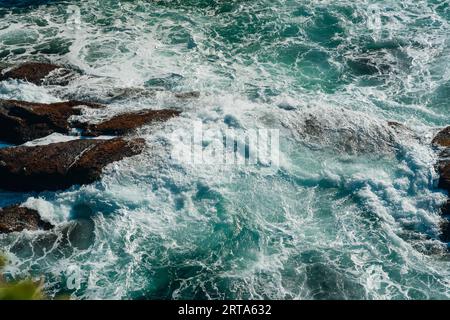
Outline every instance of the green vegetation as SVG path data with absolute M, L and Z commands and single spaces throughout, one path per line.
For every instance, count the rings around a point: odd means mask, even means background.
M 47 299 L 43 292 L 43 281 L 34 281 L 30 279 L 27 279 L 19 281 L 9 282 L 5 280 L 1 271 L 6 265 L 7 259 L 4 255 L 0 254 L 0 300 L 42 300 Z

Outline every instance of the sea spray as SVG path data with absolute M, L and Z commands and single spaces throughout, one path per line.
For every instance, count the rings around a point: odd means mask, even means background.
M 66 87 L 38 86 L 16 81 L 0 82 L 0 98 L 52 103 L 68 97 L 94 98 L 118 88 L 138 88 L 156 92 L 151 96 L 132 96 L 110 102 L 109 116 L 128 110 L 179 108 L 184 115 L 162 125 L 142 127 L 134 134 L 144 138 L 149 146 L 140 156 L 114 163 L 105 169 L 100 182 L 63 191 L 28 194 L 1 193 L 2 204 L 20 201 L 39 210 L 58 226 L 55 232 L 47 234 L 28 232 L 0 236 L 0 243 L 12 261 L 5 271 L 12 275 L 45 275 L 47 294 L 69 293 L 75 298 L 156 299 L 449 299 L 450 267 L 447 257 L 447 245 L 439 240 L 439 207 L 446 196 L 436 188 L 435 155 L 429 143 L 439 128 L 449 124 L 449 10 L 445 2 L 427 1 L 264 1 L 142 1 L 91 0 L 66 2 L 27 1 L 25 5 L 0 4 L 0 60 L 9 63 L 43 58 L 78 68 L 87 75 Z M 198 120 L 207 131 L 279 129 L 279 166 L 271 171 L 262 162 L 243 166 L 210 166 L 190 164 L 172 156 L 173 148 L 181 146 L 170 138 L 180 130 L 190 137 Z M 86 208 L 92 222 L 79 230 L 90 242 L 81 247 L 61 240 L 80 208 Z M 175 92 L 201 91 L 199 99 L 181 101 L 174 97 Z M 96 111 L 85 117 L 96 123 L 106 115 Z M 211 147 L 221 139 L 204 139 L 201 148 Z M 77 281 L 66 281 L 73 273 L 73 266 L 79 266 Z M 393 122 L 402 123 L 403 130 L 388 125 Z M 47 141 L 67 138 L 51 136 Z

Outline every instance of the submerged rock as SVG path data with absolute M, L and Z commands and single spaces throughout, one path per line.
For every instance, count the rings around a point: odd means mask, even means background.
M 106 95 L 109 99 L 113 101 L 118 100 L 123 100 L 133 98 L 150 98 L 155 97 L 156 93 L 156 91 L 147 89 L 131 87 L 132 88 L 115 88 L 109 89 L 111 90 L 106 93 Z
M 110 79 L 95 78 L 89 75 L 90 79 L 95 79 L 95 82 L 88 81 L 88 82 L 82 82 L 76 86 L 72 86 L 71 88 L 56 88 L 54 91 L 55 95 L 70 100 L 86 100 L 106 104 L 134 99 L 147 99 L 156 97 L 157 90 L 148 89 L 136 87 L 129 87 L 125 88 L 119 87 L 113 87 L 115 83 L 109 83 Z
M 95 224 L 94 220 L 90 219 L 78 219 L 76 220 L 70 221 L 66 228 L 67 228 L 67 238 L 72 246 L 80 250 L 85 250 L 89 248 L 94 242 L 96 237 L 95 234 Z
M 198 91 L 192 91 L 190 92 L 181 92 L 175 93 L 175 97 L 179 99 L 195 99 L 200 97 L 200 92 Z
M 80 115 L 81 111 L 80 106 L 87 106 L 93 108 L 98 108 L 102 107 L 101 105 L 78 101 L 71 101 L 48 104 L 34 103 L 12 100 L 0 100 L 0 140 L 11 143 L 20 144 L 35 139 L 44 137 L 52 133 L 68 133 L 70 130 L 69 118 L 74 115 Z
M 436 146 L 446 147 L 450 147 L 450 126 L 447 127 L 439 132 L 432 141 L 432 144 Z
M 70 70 L 62 66 L 49 63 L 33 62 L 27 62 L 13 67 L 2 70 L 0 77 L 0 81 L 4 80 L 13 79 L 27 81 L 39 85 L 45 84 L 62 85 L 67 85 L 74 77 L 78 73 L 73 70 Z
M 168 73 L 170 74 L 163 75 L 159 77 L 152 78 L 146 81 L 145 84 L 146 87 L 163 89 L 164 90 L 170 90 L 177 86 L 184 78 L 182 75 L 174 73 Z
M 364 76 L 364 75 L 368 76 L 378 74 L 386 74 L 392 71 L 391 64 L 379 62 L 385 60 L 381 57 L 374 57 L 368 56 L 366 57 L 361 57 L 353 59 L 348 60 L 347 65 L 349 66 L 352 73 L 358 76 Z
M 38 212 L 35 210 L 16 205 L 0 209 L 0 233 L 6 233 L 17 232 L 25 230 L 36 230 L 40 229 L 45 230 L 49 230 L 53 228 L 53 225 L 50 223 L 42 220 Z
M 108 140 L 78 140 L 31 147 L 23 146 L 0 149 L 0 188 L 15 191 L 36 191 L 65 189 L 73 185 L 78 185 L 92 183 L 101 177 L 102 170 L 106 165 L 124 158 L 139 154 L 143 150 L 145 143 L 143 139 L 126 140 L 119 138 Z
M 154 99 L 160 93 L 171 93 L 175 98 L 183 101 L 186 100 L 196 99 L 200 97 L 200 92 L 196 91 L 184 92 L 167 92 L 161 88 L 120 87 L 114 87 L 114 83 L 109 83 L 106 78 L 105 83 L 100 82 L 90 83 L 87 85 L 83 83 L 76 86 L 71 86 L 71 88 L 56 88 L 52 91 L 55 95 L 63 99 L 70 100 L 84 100 L 93 101 L 98 103 L 109 104 L 115 102 L 121 102 L 129 100 L 144 99 Z
M 177 116 L 182 112 L 175 110 L 166 109 L 164 110 L 149 110 L 130 113 L 126 113 L 118 115 L 106 121 L 96 124 L 79 124 L 84 131 L 84 135 L 88 136 L 111 135 L 124 135 L 144 125 L 149 124 L 154 122 L 165 121 L 173 117 Z
M 381 121 L 377 119 L 357 111 L 350 110 L 342 108 L 331 108 L 327 106 L 318 106 L 311 112 L 306 112 L 302 110 L 296 110 L 284 114 L 281 122 L 283 126 L 288 129 L 295 139 L 306 144 L 311 148 L 327 149 L 333 152 L 352 155 L 362 154 L 391 155 L 397 151 L 402 141 L 415 139 L 415 135 L 409 129 L 398 123 Z

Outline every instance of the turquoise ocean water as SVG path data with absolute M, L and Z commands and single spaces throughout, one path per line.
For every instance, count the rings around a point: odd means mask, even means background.
M 143 128 L 136 134 L 146 139 L 149 146 L 143 154 L 108 166 L 100 182 L 63 191 L 23 194 L 0 192 L 0 205 L 23 202 L 60 227 L 54 233 L 28 232 L 0 236 L 0 245 L 12 260 L 7 272 L 10 276 L 45 275 L 48 294 L 70 293 L 74 298 L 157 299 L 410 299 L 450 298 L 450 259 L 446 243 L 439 241 L 439 207 L 447 196 L 436 188 L 435 154 L 429 143 L 440 127 L 450 124 L 450 2 L 446 0 L 323 1 L 291 0 L 166 0 L 0 1 L 0 62 L 7 63 L 40 59 L 70 65 L 97 77 L 72 83 L 66 88 L 42 87 L 15 81 L 0 82 L 0 98 L 47 102 L 59 101 L 62 96 L 88 99 L 110 89 L 132 87 L 158 89 L 156 96 L 118 100 L 107 106 L 110 113 L 147 108 L 180 108 L 184 115 L 154 128 Z M 201 121 L 205 127 L 221 131 L 228 127 L 280 129 L 280 168 L 273 173 L 262 166 L 198 166 L 179 162 L 170 157 L 170 134 L 175 130 L 190 131 L 193 121 Z M 178 91 L 201 91 L 200 99 L 180 101 L 168 93 Z M 388 126 L 388 120 L 403 123 L 408 129 Z M 81 217 L 81 224 L 70 224 Z M 95 112 L 88 117 L 101 117 Z

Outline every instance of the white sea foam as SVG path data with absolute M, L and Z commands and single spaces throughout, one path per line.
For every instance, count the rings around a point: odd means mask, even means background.
M 0 242 L 14 260 L 9 272 L 21 275 L 32 268 L 47 275 L 50 292 L 73 264 L 81 266 L 83 288 L 73 294 L 81 298 L 107 298 L 154 297 L 191 298 L 195 289 L 208 298 L 449 298 L 449 263 L 440 258 L 446 246 L 438 240 L 440 218 L 437 209 L 446 196 L 435 189 L 434 154 L 428 143 L 438 127 L 449 121 L 448 114 L 430 106 L 429 94 L 448 81 L 447 20 L 426 4 L 407 0 L 405 5 L 386 0 L 376 6 L 375 22 L 383 22 L 383 29 L 373 35 L 364 22 L 371 16 L 371 1 L 319 1 L 273 4 L 281 9 L 267 11 L 270 6 L 257 2 L 240 6 L 242 21 L 227 13 L 216 14 L 213 9 L 178 8 L 140 1 L 106 5 L 99 0 L 79 3 L 79 15 L 65 15 L 65 5 L 43 6 L 15 19 L 13 14 L 4 18 L 11 24 L 0 32 L 2 44 L 25 26 L 30 42 L 39 43 L 57 37 L 72 42 L 66 54 L 49 57 L 55 62 L 72 64 L 89 74 L 67 87 L 43 87 L 12 81 L 0 83 L 0 97 L 52 103 L 63 97 L 92 98 L 116 88 L 154 89 L 147 82 L 159 78 L 167 90 L 200 90 L 201 98 L 180 102 L 168 91 L 158 91 L 153 95 L 115 101 L 103 110 L 86 110 L 80 118 L 96 122 L 123 111 L 175 107 L 184 111 L 183 116 L 160 125 L 143 127 L 135 134 L 146 139 L 150 147 L 142 154 L 107 166 L 101 182 L 54 193 L 30 195 L 24 205 L 37 209 L 61 231 L 81 210 L 90 211 L 96 228 L 81 228 L 84 235 L 96 235 L 89 248 L 82 250 L 60 238 L 46 240 L 51 244 L 43 253 L 35 234 L 1 236 Z M 168 138 L 175 129 L 190 133 L 193 121 L 201 121 L 206 128 L 224 131 L 231 126 L 281 129 L 280 170 L 269 173 L 258 167 L 193 166 L 170 158 L 171 146 Z M 308 32 L 323 15 L 330 9 L 344 35 L 329 36 L 342 41 L 336 48 L 328 47 Z M 366 59 L 380 71 L 346 69 L 351 59 Z M 55 134 L 26 145 L 36 145 L 78 138 Z M 32 45 L 16 41 L 7 48 L 28 50 L 16 61 L 30 56 Z M 221 27 L 246 33 L 231 42 Z M 437 26 L 425 32 L 414 23 L 421 19 Z M 372 49 L 359 45 L 358 41 L 373 37 Z M 34 18 L 46 20 L 46 26 L 38 27 L 30 21 Z M 388 126 L 388 121 L 402 122 L 406 127 Z M 288 24 L 293 30 L 301 22 L 302 27 L 290 37 Z M 336 9 L 347 5 L 352 17 Z M 183 36 L 192 38 L 190 45 L 176 39 Z M 110 25 L 99 23 L 98 19 L 113 19 Z M 261 30 L 269 30 L 274 37 L 265 38 Z M 168 74 L 182 75 L 165 83 Z M 389 64 L 389 73 L 380 70 L 385 63 Z M 324 57 L 310 62 L 308 55 Z M 369 73 L 361 76 L 351 74 L 356 71 Z

